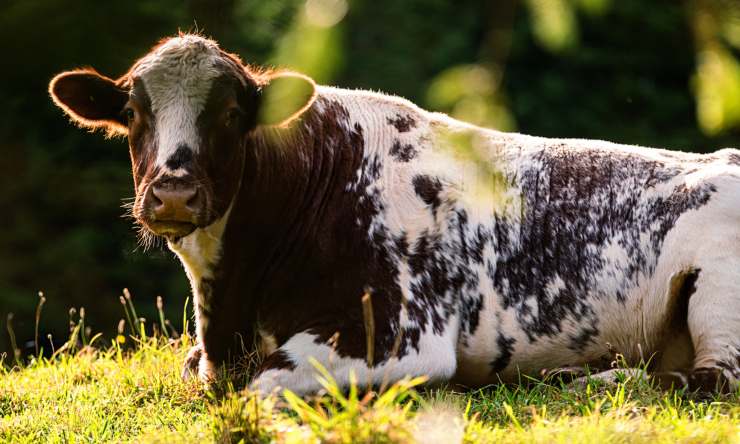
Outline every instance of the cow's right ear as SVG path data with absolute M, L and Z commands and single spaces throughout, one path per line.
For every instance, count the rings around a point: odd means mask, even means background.
M 298 73 L 286 71 L 271 75 L 268 83 L 261 88 L 261 101 L 258 113 L 258 123 L 262 125 L 279 126 L 285 126 L 298 117 L 309 108 L 316 98 L 316 86 L 313 80 L 307 76 Z
M 127 126 L 125 118 L 122 114 L 123 108 L 128 100 L 128 91 L 114 80 L 103 76 L 91 69 L 84 69 L 64 72 L 54 77 L 51 81 L 49 87 L 49 92 L 55 104 L 64 110 L 76 124 L 82 127 L 93 129 L 105 129 L 109 135 L 120 134 L 127 135 Z

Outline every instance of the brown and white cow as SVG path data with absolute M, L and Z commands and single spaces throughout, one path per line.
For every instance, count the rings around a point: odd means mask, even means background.
M 546 139 L 479 128 L 421 109 L 404 99 L 375 93 L 318 86 L 302 75 L 256 71 L 202 36 L 184 34 L 161 42 L 116 81 L 87 68 L 58 74 L 49 85 L 52 98 L 79 126 L 128 135 L 136 195 L 134 217 L 153 235 L 162 236 L 184 265 L 194 293 L 198 343 L 186 365 L 208 381 L 218 366 L 236 357 L 256 337 L 268 354 L 252 386 L 268 392 L 279 385 L 304 394 L 319 389 L 309 357 L 317 358 L 345 386 L 352 368 L 360 381 L 396 380 L 406 375 L 428 375 L 432 381 L 454 380 L 470 386 L 517 379 L 518 375 L 565 366 L 596 365 L 620 352 L 630 364 L 650 360 L 654 372 L 686 372 L 691 388 L 736 388 L 740 377 L 740 151 L 728 149 L 705 156 L 583 140 Z M 368 361 L 361 295 L 371 292 L 374 322 L 372 357 Z M 496 199 L 484 192 L 494 186 Z

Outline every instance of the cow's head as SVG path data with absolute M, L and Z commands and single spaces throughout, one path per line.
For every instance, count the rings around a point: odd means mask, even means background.
M 116 80 L 101 75 L 92 69 L 73 70 L 59 74 L 50 83 L 49 91 L 54 101 L 80 126 L 128 136 L 135 189 L 134 218 L 152 233 L 174 239 L 187 235 L 197 228 L 208 226 L 227 212 L 241 181 L 248 136 L 260 125 L 282 125 L 304 111 L 315 98 L 314 84 L 309 78 L 293 73 L 267 73 L 246 67 L 237 57 L 221 50 L 215 42 L 197 35 L 182 34 L 177 37 L 164 40 L 133 65 L 128 73 Z

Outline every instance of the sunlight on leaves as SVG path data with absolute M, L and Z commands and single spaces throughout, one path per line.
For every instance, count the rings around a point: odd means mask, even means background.
M 334 26 L 342 20 L 346 14 L 349 6 L 345 0 L 307 0 L 305 8 L 306 18 L 309 23 L 321 28 L 329 28 Z
M 713 135 L 733 126 L 740 125 L 740 64 L 726 49 L 719 47 L 711 47 L 704 50 L 698 54 L 698 62 L 697 73 L 694 79 L 697 99 L 697 115 L 701 128 L 708 134 Z
M 539 44 L 549 51 L 557 53 L 574 47 L 578 40 L 578 32 L 575 12 L 571 3 L 567 0 L 526 0 L 530 15 L 534 34 Z M 596 1 L 582 3 L 589 4 L 594 9 Z
M 613 0 L 575 0 L 575 2 L 585 13 L 593 16 L 597 16 L 605 14 L 611 6 Z
M 724 36 L 728 42 L 736 48 L 740 49 L 740 17 L 733 20 L 728 20 L 723 29 L 724 33 Z
M 515 121 L 506 104 L 499 88 L 502 72 L 493 65 L 470 64 L 456 66 L 446 70 L 433 79 L 427 90 L 426 102 L 433 109 L 445 112 L 454 118 L 486 128 L 493 128 L 504 131 L 515 130 Z M 440 164 L 452 163 L 460 166 L 458 173 L 459 177 L 452 179 L 455 183 L 464 183 L 464 194 L 460 198 L 473 200 L 494 212 L 500 211 L 508 202 L 506 193 L 509 188 L 502 171 L 498 171 L 496 159 L 491 158 L 490 141 L 485 132 L 473 130 L 452 131 L 446 128 L 437 128 L 434 135 L 442 147 Z
M 319 83 L 324 83 L 330 80 L 337 71 L 341 62 L 342 49 L 341 44 L 341 34 L 338 27 L 348 11 L 348 6 L 346 0 L 308 0 L 298 12 L 292 27 L 280 40 L 275 53 L 271 61 L 274 65 L 298 71 L 311 77 Z
M 715 135 L 734 127 L 740 127 L 740 63 L 730 50 L 726 42 L 732 43 L 732 39 L 726 39 L 722 36 L 728 36 L 726 24 L 736 22 L 740 13 L 740 8 L 737 4 L 696 0 L 692 3 L 691 14 L 694 34 L 697 44 L 697 67 L 692 83 L 696 99 L 697 117 L 701 129 L 708 135 Z
M 317 82 L 322 83 L 329 81 L 336 72 L 341 61 L 341 37 L 337 26 L 347 14 L 348 6 L 346 0 L 308 0 L 296 15 L 293 26 L 279 41 L 271 63 L 275 65 L 306 74 Z M 307 103 L 305 99 L 313 94 L 313 88 L 304 81 L 291 81 L 287 79 L 266 89 L 265 105 L 261 111 L 260 122 L 281 122 Z
M 719 3 L 720 9 L 718 14 L 715 14 L 720 23 L 719 26 L 722 36 L 726 41 L 728 43 L 736 48 L 740 49 L 740 2 L 734 1 L 725 1 Z
M 489 214 L 501 214 L 505 211 L 510 210 L 514 201 L 513 196 L 509 193 L 512 189 L 503 171 L 499 168 L 502 163 L 496 142 L 491 139 L 490 134 L 473 128 L 452 130 L 445 127 L 435 128 L 435 137 L 439 142 L 442 149 L 439 153 L 441 157 L 438 163 L 442 165 L 455 165 L 455 168 L 448 168 L 446 174 L 440 171 L 440 176 L 447 177 L 451 182 L 460 185 L 458 200 L 467 202 Z
M 480 64 L 472 64 L 455 66 L 444 71 L 431 81 L 427 91 L 426 101 L 431 108 L 446 112 L 453 117 L 476 125 L 508 131 L 514 130 L 516 125 L 512 116 L 499 94 L 498 88 L 501 78 L 500 70 Z

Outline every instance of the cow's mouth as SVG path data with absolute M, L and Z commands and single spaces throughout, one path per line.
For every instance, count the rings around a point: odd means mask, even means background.
M 179 221 L 162 221 L 158 220 L 147 223 L 148 228 L 156 235 L 164 237 L 171 241 L 175 241 L 180 238 L 191 234 L 197 227 L 194 223 Z

